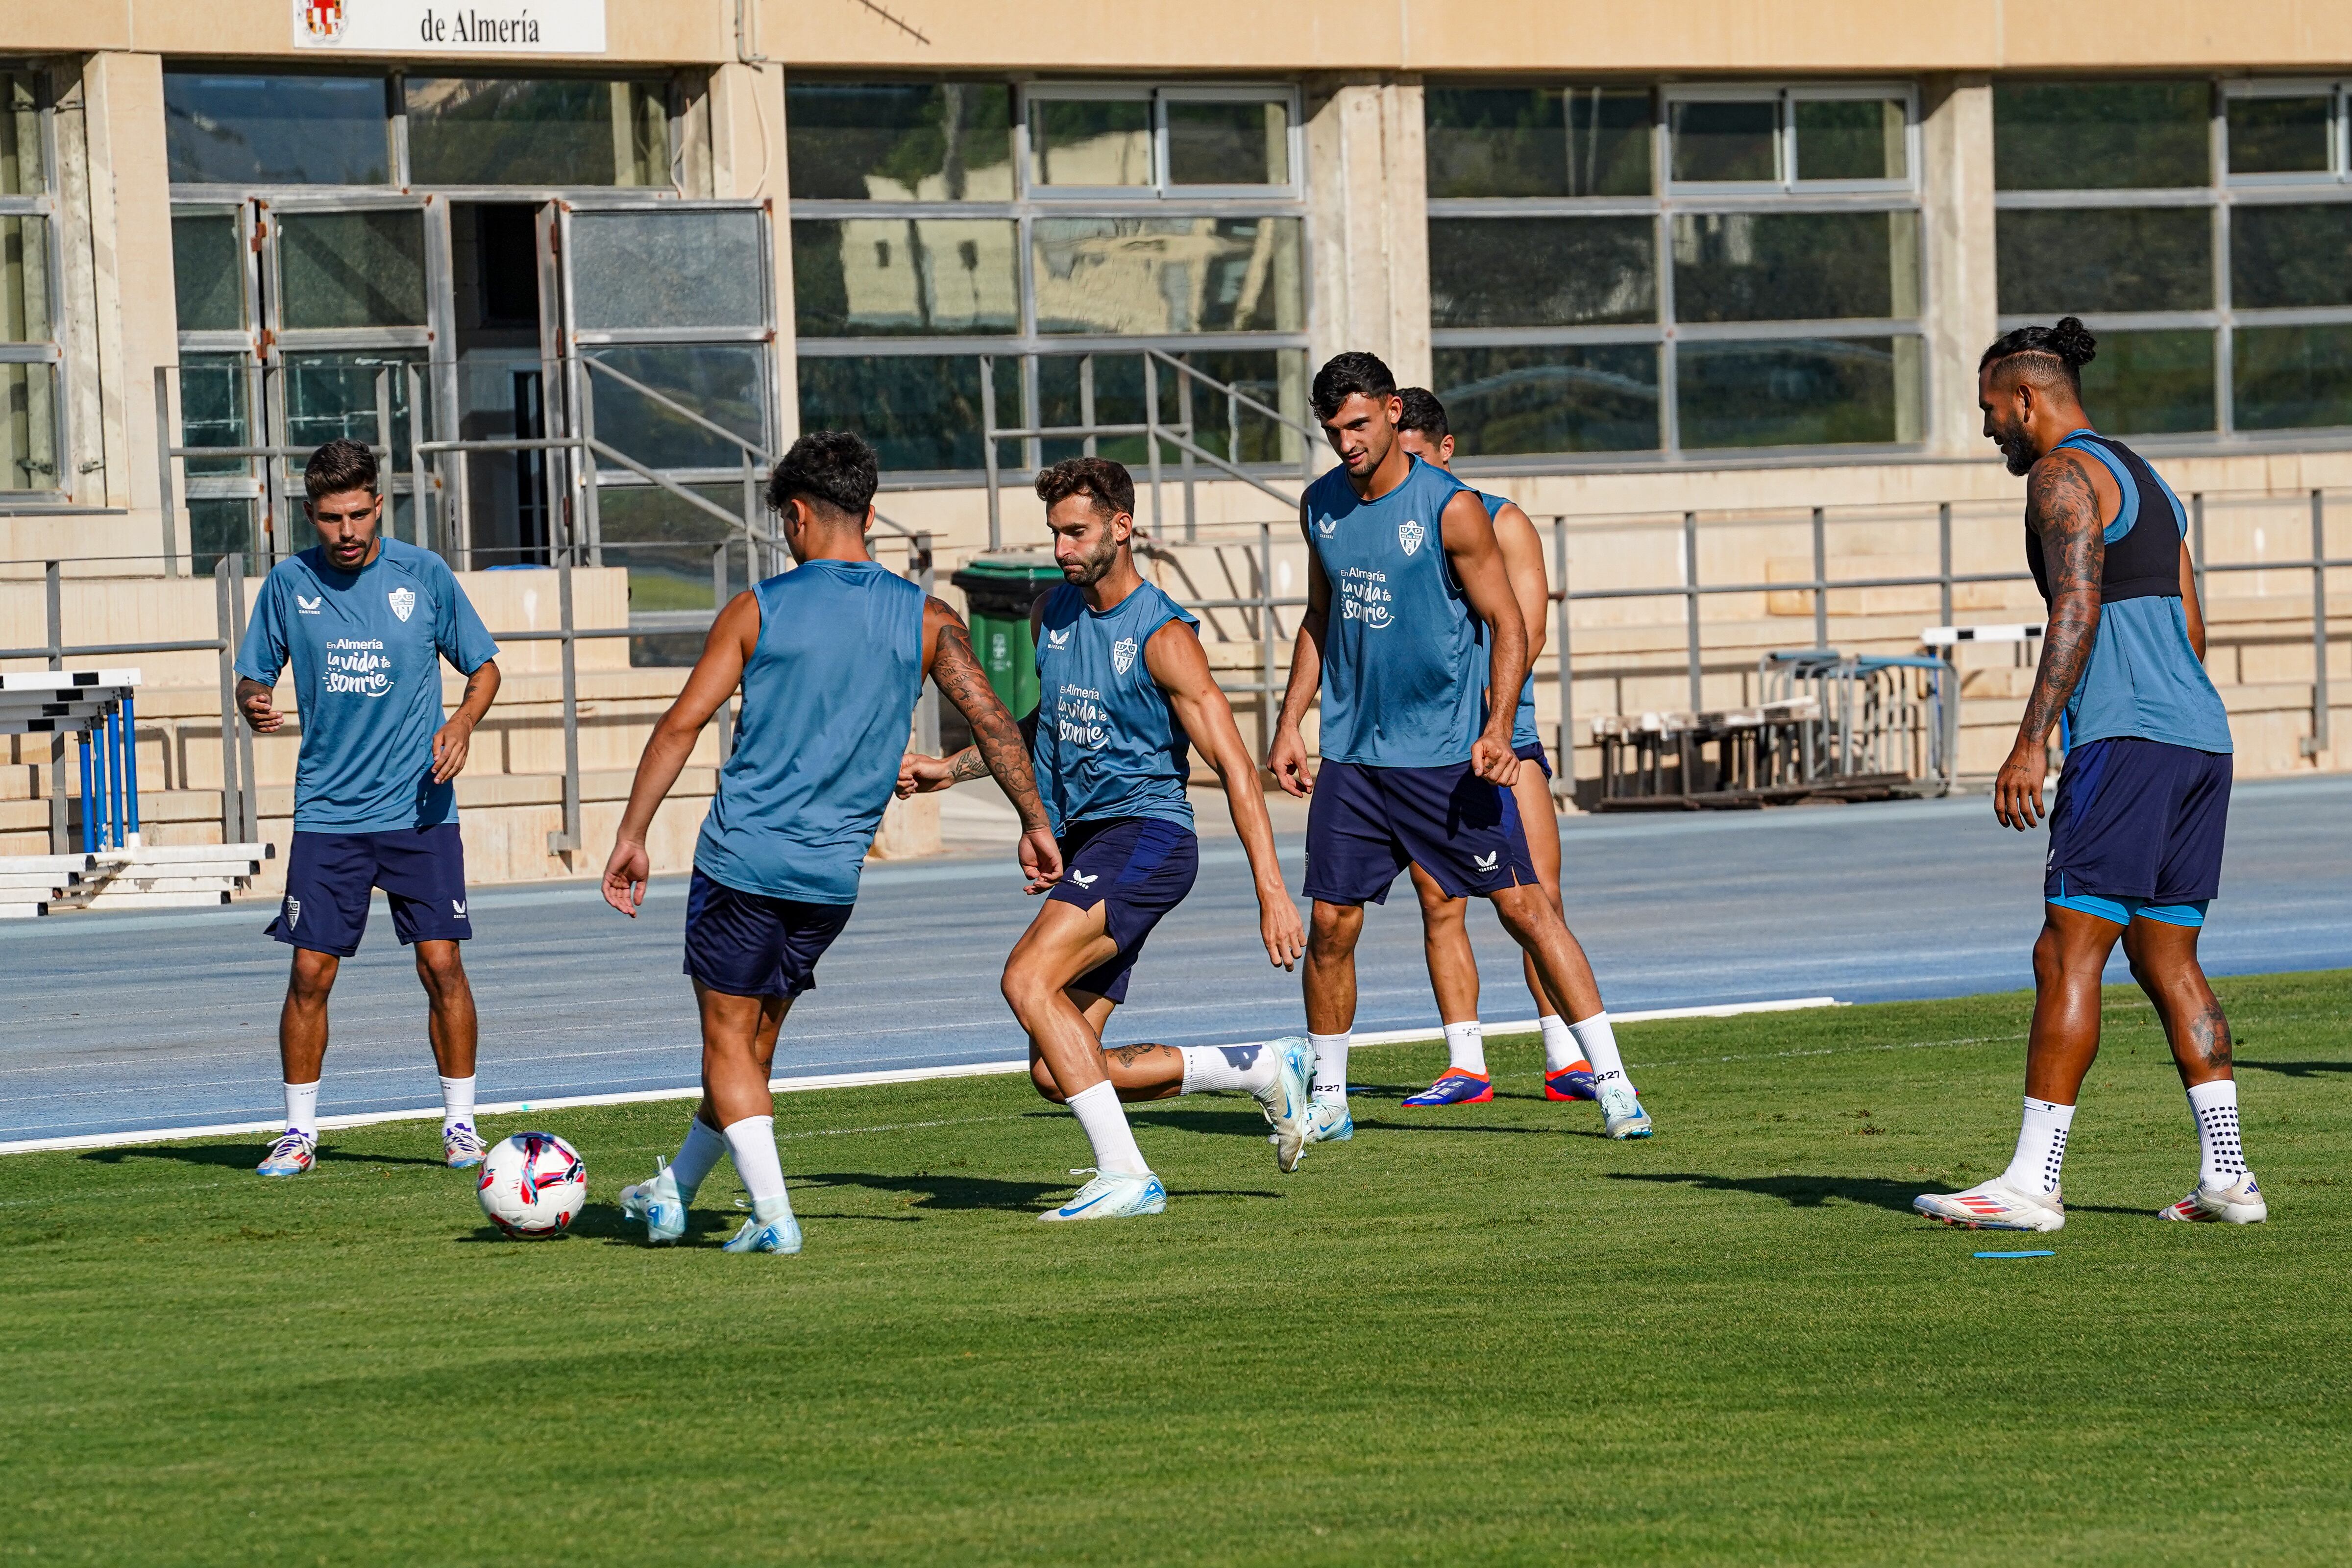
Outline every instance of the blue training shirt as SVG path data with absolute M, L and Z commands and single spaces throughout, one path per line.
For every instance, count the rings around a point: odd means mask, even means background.
M 1041 697 L 1032 747 L 1033 764 L 1053 829 L 1058 835 L 1076 823 L 1108 818 L 1149 817 L 1192 826 L 1193 815 L 1184 790 L 1189 773 L 1189 739 L 1145 664 L 1144 646 L 1170 620 L 1197 626 L 1197 620 L 1157 586 L 1146 581 L 1109 610 L 1097 614 L 1089 608 L 1079 587 L 1066 584 L 1049 592 L 1044 606 L 1035 652 Z
M 714 880 L 742 892 L 817 904 L 854 904 L 865 858 L 896 786 L 922 677 L 923 591 L 876 563 L 815 560 L 761 583 L 753 590 L 761 616 L 758 641 L 741 677 L 741 721 L 735 750 L 723 768 L 698 843 L 694 867 Z
M 1445 471 L 1415 457 L 1404 481 L 1377 500 L 1360 498 L 1342 468 L 1330 470 L 1311 484 L 1306 495 L 1308 542 L 1330 587 L 1330 604 L 1322 652 L 1320 754 L 1324 760 L 1378 766 L 1428 767 L 1465 763 L 1481 727 L 1486 662 L 1479 643 L 1480 625 L 1446 559 L 1442 531 L 1443 509 L 1465 486 Z
M 1534 673 L 1531 659 L 1530 667 L 1520 689 L 1512 734 L 1514 751 L 1541 743 L 1536 721 Z M 1476 491 L 1492 521 L 1505 506 L 1512 504 L 1509 499 L 1482 491 Z M 1480 673 L 1481 689 L 1491 683 L 1490 671 Z M 1536 627 L 1528 629 L 1531 644 Z M 1482 637 L 1481 647 L 1491 653 Z
M 374 561 L 349 574 L 331 566 L 321 545 L 280 562 L 265 579 L 236 663 L 236 674 L 272 687 L 290 659 L 300 732 L 293 825 L 297 832 L 368 833 L 435 826 L 457 820 L 454 783 L 432 783 L 432 739 L 444 721 L 439 660 L 444 658 L 467 676 L 496 657 L 499 649 L 444 560 L 429 551 L 386 537 Z

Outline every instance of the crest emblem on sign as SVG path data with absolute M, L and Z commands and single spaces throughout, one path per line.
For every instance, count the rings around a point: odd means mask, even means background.
M 343 0 L 297 0 L 302 21 L 312 37 L 324 42 L 341 39 L 345 26 L 345 10 Z
M 1409 557 L 1415 553 L 1426 536 L 1426 531 L 1420 521 L 1409 520 L 1400 524 L 1398 533 L 1400 544 Z
M 1120 639 L 1114 643 L 1112 649 L 1112 658 L 1116 671 L 1122 675 L 1128 672 L 1134 661 L 1138 648 L 1137 641 L 1131 637 Z
M 410 588 L 404 586 L 391 591 L 388 596 L 389 605 L 397 618 L 404 623 L 408 620 L 415 605 L 415 595 Z

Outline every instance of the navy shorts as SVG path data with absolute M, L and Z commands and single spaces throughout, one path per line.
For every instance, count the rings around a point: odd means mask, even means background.
M 732 995 L 791 998 L 814 987 L 814 966 L 846 925 L 855 906 L 812 903 L 741 891 L 714 880 L 698 868 L 691 878 L 685 927 L 684 972 L 711 990 Z
M 1065 866 L 1063 877 L 1046 897 L 1087 910 L 1106 904 L 1106 932 L 1118 947 L 1116 955 L 1070 984 L 1072 988 L 1123 1004 L 1131 974 L 1146 940 L 1161 918 L 1185 899 L 1198 876 L 1198 839 L 1189 825 L 1154 818 L 1121 817 L 1069 824 L 1059 840 Z
M 473 935 L 467 910 L 463 844 L 455 822 L 431 826 L 368 833 L 296 831 L 291 835 L 285 891 L 279 913 L 265 930 L 278 941 L 300 949 L 347 958 L 356 952 L 369 920 L 371 889 L 381 889 L 386 893 L 397 939 L 404 946 L 422 941 L 466 941 Z
M 1514 755 L 1524 761 L 1537 762 L 1547 780 L 1554 775 L 1545 749 L 1539 742 L 1533 742 L 1515 747 Z
M 2044 899 L 2054 903 L 2086 898 L 2112 903 L 2125 900 L 2127 913 L 2145 904 L 2169 910 L 2218 896 L 2233 757 L 2145 739 L 2112 738 L 2079 745 L 2069 752 L 2050 814 Z
M 1476 775 L 1466 762 L 1440 767 L 1389 767 L 1325 761 L 1315 778 L 1307 826 L 1306 897 L 1335 904 L 1384 903 L 1391 884 L 1410 862 L 1421 865 L 1450 898 L 1485 895 L 1516 885 L 1538 883 L 1525 834 L 1511 792 Z

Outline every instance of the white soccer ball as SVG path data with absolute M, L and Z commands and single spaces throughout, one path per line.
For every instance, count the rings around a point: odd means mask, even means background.
M 477 1194 L 485 1215 L 509 1237 L 528 1238 L 562 1235 L 585 1205 L 588 1184 L 582 1157 L 563 1140 L 549 1132 L 530 1131 L 510 1137 L 491 1149 L 482 1163 Z

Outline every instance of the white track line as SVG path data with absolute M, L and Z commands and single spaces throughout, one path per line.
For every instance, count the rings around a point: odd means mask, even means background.
M 0 1155 L 37 1152 L 106 1148 L 282 1131 L 279 1120 L 0 1142 Z M 1026 1059 L 922 1068 L 782 1077 L 771 1080 L 772 1092 L 799 1092 L 1026 1072 Z M 488 1103 L 477 1106 L 477 1115 L 486 1116 L 695 1099 L 702 1093 L 698 1085 L 670 1089 Z M 1832 997 L 1824 996 L 1748 1003 L 1612 1013 L 1612 1022 L 1623 1024 L 1841 1006 Z M 320 1117 L 320 1131 L 438 1118 L 440 1107 Z M 1443 1029 L 1417 1028 L 1356 1034 L 1354 1047 L 1374 1047 L 1442 1039 Z M 1536 1032 L 1538 1021 L 1528 1019 L 1485 1025 L 1487 1033 L 1496 1036 Z

